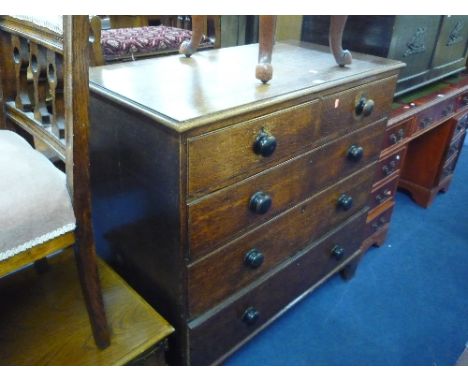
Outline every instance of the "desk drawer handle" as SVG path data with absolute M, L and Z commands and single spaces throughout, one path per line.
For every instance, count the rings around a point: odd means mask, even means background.
M 422 128 L 426 128 L 428 126 L 432 123 L 433 119 L 432 117 L 426 117 L 422 119 L 420 123 L 420 127 Z
M 274 152 L 276 148 L 277 144 L 276 138 L 274 136 L 263 131 L 261 131 L 257 136 L 254 143 L 253 148 L 254 152 L 259 155 L 266 157 L 271 156 Z
M 352 206 L 353 202 L 353 198 L 350 196 L 346 194 L 343 194 L 339 197 L 338 202 L 338 207 L 342 208 L 345 211 L 349 210 Z
M 245 311 L 242 317 L 242 321 L 248 326 L 251 326 L 255 324 L 258 320 L 260 316 L 260 314 L 258 310 L 253 307 L 248 307 Z
M 453 113 L 454 109 L 454 105 L 452 104 L 449 105 L 442 110 L 442 114 L 441 112 L 442 117 L 445 117 L 452 113 Z
M 251 249 L 251 250 L 247 252 L 244 258 L 244 264 L 248 267 L 252 269 L 256 269 L 260 267 L 263 263 L 264 259 L 264 255 L 259 251 L 256 249 Z
M 349 147 L 347 154 L 347 158 L 352 161 L 357 162 L 362 158 L 364 153 L 364 149 L 360 146 L 356 145 L 353 145 Z
M 272 201 L 271 197 L 267 193 L 259 191 L 254 194 L 251 198 L 249 204 L 249 209 L 253 212 L 257 214 L 265 214 L 269 209 L 271 207 Z

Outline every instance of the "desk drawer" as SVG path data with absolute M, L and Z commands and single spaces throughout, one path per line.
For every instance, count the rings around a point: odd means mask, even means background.
M 404 158 L 406 151 L 406 147 L 402 147 L 402 148 L 395 152 L 390 155 L 383 158 L 378 162 L 375 183 L 379 183 L 386 179 L 390 176 L 395 173 L 401 168 Z
M 188 140 L 188 194 L 190 199 L 221 188 L 259 172 L 297 154 L 302 151 L 308 146 L 316 146 L 318 142 L 323 141 L 319 126 L 320 102 L 316 100 L 232 126 Z
M 323 134 L 335 137 L 344 132 L 349 132 L 373 122 L 382 119 L 388 115 L 392 103 L 396 80 L 396 76 L 386 79 L 374 82 L 323 98 L 322 104 L 321 129 Z M 370 110 L 370 100 L 374 104 L 371 112 L 367 115 Z M 361 107 L 365 105 L 364 109 Z
M 370 163 L 376 160 L 380 151 L 382 135 L 387 121 L 383 120 L 312 151 L 244 181 L 236 185 L 222 190 L 189 204 L 189 239 L 191 258 L 196 258 L 224 243 L 234 235 L 247 230 L 294 206 L 313 194 Z
M 365 238 L 369 237 L 380 230 L 383 227 L 390 222 L 390 221 L 394 206 L 394 200 L 388 200 L 380 206 L 374 210 L 372 210 L 369 214 L 365 230 Z
M 437 123 L 441 120 L 455 113 L 456 109 L 456 102 L 455 98 L 450 98 L 445 101 L 439 103 L 423 111 L 417 116 L 416 123 L 416 129 L 421 130 L 425 129 Z
M 393 198 L 395 194 L 398 184 L 399 174 L 395 173 L 387 179 L 383 184 L 374 190 L 371 194 L 371 198 L 369 203 L 369 207 L 371 210 L 376 207 L 380 205 Z
M 373 170 L 376 165 L 372 165 L 314 196 L 301 204 L 223 247 L 201 260 L 189 266 L 188 273 L 189 308 L 192 317 L 197 315 L 210 308 L 272 269 L 287 258 L 292 256 L 347 219 L 358 211 L 365 207 L 373 178 Z M 337 201 L 343 193 L 352 197 L 352 206 L 348 211 L 337 207 Z
M 466 91 L 457 97 L 457 109 L 460 109 L 464 107 L 468 106 L 468 91 Z
M 407 138 L 411 136 L 412 132 L 412 126 L 413 118 L 403 122 L 389 128 L 387 128 L 384 143 L 382 150 L 395 146 L 399 143 L 403 141 Z
M 279 313 L 294 300 L 335 269 L 347 258 L 352 255 L 358 250 L 361 243 L 366 213 L 356 215 L 342 226 L 317 242 L 312 247 L 288 260 L 275 272 L 260 280 L 248 291 L 239 297 L 236 301 L 215 312 L 211 316 L 200 318 L 189 323 L 191 348 L 191 364 L 196 365 L 213 363 L 242 341 L 246 339 Z M 336 258 L 332 251 L 336 246 L 342 247 L 345 253 Z

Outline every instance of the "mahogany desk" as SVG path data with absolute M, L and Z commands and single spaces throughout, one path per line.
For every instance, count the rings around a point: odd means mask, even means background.
M 367 238 L 363 244 L 363 252 L 373 245 L 380 246 L 384 241 L 387 233 L 394 204 L 394 194 L 398 188 L 409 193 L 416 203 L 426 208 L 431 204 L 438 192 L 444 192 L 448 190 L 464 140 L 468 123 L 468 74 L 462 74 L 423 88 L 394 100 L 375 178 L 370 203 L 371 210 L 368 215 L 365 235 Z

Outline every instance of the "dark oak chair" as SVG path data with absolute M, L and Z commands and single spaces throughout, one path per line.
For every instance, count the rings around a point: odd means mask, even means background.
M 269 16 L 265 15 L 259 17 L 259 50 L 258 61 L 255 72 L 256 78 L 266 84 L 273 76 L 272 56 L 275 36 L 276 22 L 276 16 Z M 331 50 L 336 62 L 339 66 L 343 66 L 351 64 L 352 60 L 351 52 L 342 49 L 342 38 L 347 16 L 341 16 L 331 16 L 329 36 L 329 42 Z M 203 35 L 204 21 L 203 16 L 192 16 L 192 27 L 193 33 L 190 41 L 185 42 L 181 45 L 180 52 L 189 57 L 198 50 Z
M 92 44 L 92 64 L 96 66 L 118 61 L 135 59 L 177 53 L 181 44 L 192 38 L 192 16 L 147 16 L 110 16 L 106 19 L 109 28 L 104 28 L 104 20 L 101 16 L 92 16 L 90 20 L 93 35 Z M 200 25 L 200 33 L 197 37 L 200 49 L 219 48 L 221 43 L 220 16 L 201 16 Z
M 42 264 L 47 256 L 74 245 L 75 255 L 81 287 L 85 299 L 95 341 L 99 348 L 106 348 L 110 342 L 110 335 L 104 307 L 98 271 L 91 217 L 91 208 L 88 139 L 88 113 L 89 91 L 88 79 L 89 59 L 88 51 L 89 25 L 89 16 L 65 16 L 61 18 L 36 19 L 32 17 L 6 17 L 0 17 L 0 71 L 2 92 L 0 115 L 0 174 L 2 181 L 0 197 L 0 277 L 17 271 L 31 263 Z M 55 161 L 57 167 L 41 153 L 32 147 L 31 143 Z

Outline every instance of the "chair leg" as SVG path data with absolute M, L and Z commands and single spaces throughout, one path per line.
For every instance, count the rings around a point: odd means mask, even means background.
M 348 16 L 330 16 L 329 44 L 335 59 L 338 65 L 342 67 L 351 64 L 352 60 L 352 54 L 347 50 L 343 50 L 342 45 L 342 41 L 343 33 L 346 23 Z
M 192 16 L 192 36 L 190 41 L 184 41 L 179 48 L 179 52 L 187 57 L 189 57 L 198 50 L 205 28 L 206 20 L 206 16 Z
M 272 52 L 274 43 L 276 24 L 276 16 L 259 16 L 259 50 L 258 63 L 256 67 L 256 78 L 260 80 L 264 83 L 267 83 L 272 78 L 273 68 L 271 64 L 272 58 Z
M 78 244 L 75 244 L 75 254 L 80 282 L 88 313 L 95 341 L 97 346 L 102 349 L 107 348 L 110 344 L 110 333 L 106 317 L 99 276 L 94 246 L 90 249 L 86 250 L 78 248 Z

